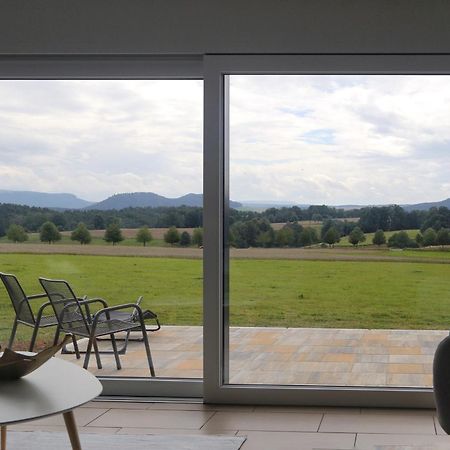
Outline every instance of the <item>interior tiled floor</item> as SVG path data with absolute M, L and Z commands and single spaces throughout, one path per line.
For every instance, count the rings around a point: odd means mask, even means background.
M 416 449 L 437 450 L 450 449 L 450 439 L 438 425 L 434 410 L 373 409 L 324 407 L 282 407 L 205 405 L 197 403 L 151 403 L 94 401 L 76 410 L 76 418 L 80 433 L 137 434 L 189 434 L 238 435 L 248 437 L 241 450 L 305 450 L 322 449 L 399 450 Z M 10 427 L 10 431 L 65 431 L 62 416 L 54 416 L 49 418 Z
M 364 386 L 409 386 L 432 387 L 432 363 L 435 350 L 439 342 L 448 335 L 448 331 L 426 330 L 378 330 L 356 329 L 232 327 L 230 331 L 230 383 L 316 384 Z M 149 337 L 157 376 L 191 378 L 202 377 L 202 326 L 164 326 L 157 333 L 149 333 Z M 103 369 L 98 370 L 95 365 L 95 357 L 91 358 L 90 369 L 94 374 L 121 376 L 149 376 L 143 342 L 129 342 L 127 353 L 121 357 L 123 369 L 117 372 L 112 355 L 102 355 Z M 62 355 L 65 359 L 76 362 L 74 355 Z M 110 341 L 103 341 L 101 345 L 110 347 Z

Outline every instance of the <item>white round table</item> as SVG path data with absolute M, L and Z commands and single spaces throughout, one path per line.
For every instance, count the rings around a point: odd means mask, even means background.
M 102 390 L 102 385 L 92 374 L 72 363 L 53 357 L 48 361 L 29 375 L 14 381 L 0 381 L 0 414 L 1 436 L 1 450 L 6 450 L 6 425 L 18 423 L 62 413 L 73 450 L 81 450 L 79 438 L 73 413 L 73 409 L 88 402 L 99 395 Z

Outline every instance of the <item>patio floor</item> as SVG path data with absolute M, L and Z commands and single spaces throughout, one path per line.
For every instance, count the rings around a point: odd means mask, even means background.
M 371 386 L 407 386 L 432 387 L 432 364 L 434 352 L 439 342 L 448 335 L 448 331 L 422 330 L 382 330 L 348 329 L 235 327 L 230 329 L 230 383 L 311 384 Z M 148 333 L 157 377 L 202 378 L 202 327 L 190 326 L 164 326 L 159 332 Z M 130 376 L 149 377 L 143 342 L 131 341 L 125 355 L 121 355 L 123 370 L 116 371 L 113 355 L 102 355 L 103 369 L 98 370 L 95 365 L 95 358 L 92 354 L 89 370 L 97 375 Z M 75 356 L 68 354 L 60 357 L 75 362 Z M 100 348 L 110 347 L 110 341 L 102 341 Z

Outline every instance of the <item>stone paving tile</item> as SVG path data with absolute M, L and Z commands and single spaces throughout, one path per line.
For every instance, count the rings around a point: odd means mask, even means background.
M 432 361 L 436 346 L 449 332 L 445 330 L 384 330 L 340 329 L 231 327 L 230 332 L 230 383 L 310 384 L 374 386 L 409 386 L 432 387 Z M 149 334 L 157 376 L 168 377 L 197 378 L 202 376 L 203 361 L 202 356 L 202 326 L 164 326 L 159 332 Z M 148 376 L 148 370 L 143 342 L 131 341 L 126 354 L 121 356 L 123 369 L 117 372 L 112 355 L 102 355 L 103 370 L 95 368 L 95 358 L 91 358 L 90 371 L 98 375 L 115 376 Z M 100 348 L 110 348 L 110 341 L 103 340 Z M 74 355 L 62 355 L 66 359 L 74 361 Z M 82 349 L 87 345 L 85 340 L 79 344 Z M 139 338 L 139 334 L 134 332 L 133 337 Z

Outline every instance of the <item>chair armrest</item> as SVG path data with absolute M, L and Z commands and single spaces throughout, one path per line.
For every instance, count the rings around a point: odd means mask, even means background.
M 98 298 L 87 299 L 86 296 L 79 302 L 80 305 L 85 307 L 86 311 L 87 319 L 88 323 L 92 323 L 93 318 L 93 314 L 92 314 L 89 306 L 90 304 L 99 303 L 102 305 L 102 308 L 107 308 L 108 306 L 107 302 L 104 299 Z
M 79 303 L 81 305 L 86 305 L 94 303 L 101 303 L 103 306 L 103 308 L 108 308 L 108 304 L 107 303 L 104 299 L 100 298 L 96 298 L 88 299 L 83 298 L 83 300 L 80 300 Z
M 108 320 L 109 320 L 109 312 L 119 310 L 131 308 L 135 309 L 138 313 L 139 319 L 143 322 L 142 310 L 138 304 L 134 303 L 128 303 L 126 304 L 125 304 L 104 308 L 96 312 L 93 317 L 93 326 L 95 330 L 95 328 L 99 319 L 102 314 L 105 314 Z M 131 319 L 131 314 L 130 317 Z
M 51 302 L 49 301 L 41 305 L 38 311 L 37 318 L 37 319 L 39 322 L 43 314 L 44 309 L 48 307 L 49 306 L 51 306 Z
M 29 300 L 31 300 L 43 298 L 47 298 L 47 294 L 43 293 L 41 294 L 36 294 L 25 297 Z

